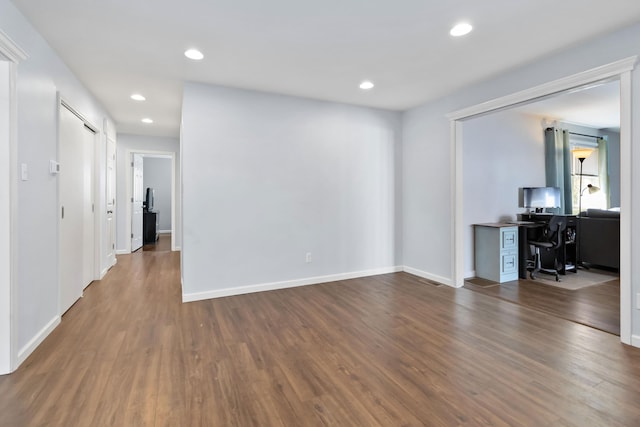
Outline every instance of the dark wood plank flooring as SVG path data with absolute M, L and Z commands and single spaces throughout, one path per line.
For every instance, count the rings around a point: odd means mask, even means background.
M 465 288 L 520 305 L 551 314 L 560 318 L 583 324 L 616 335 L 620 336 L 620 280 L 616 279 L 600 284 L 576 290 L 569 290 L 530 280 L 519 280 L 492 286 L 493 282 L 482 283 L 482 279 L 474 279 L 474 283 L 465 282 Z
M 94 282 L 48 338 L 15 373 L 0 378 L 0 426 L 446 426 L 640 426 L 640 349 L 625 346 L 613 335 L 467 289 L 432 286 L 414 276 L 402 273 L 182 304 L 178 252 L 142 251 L 121 257 L 103 281 Z

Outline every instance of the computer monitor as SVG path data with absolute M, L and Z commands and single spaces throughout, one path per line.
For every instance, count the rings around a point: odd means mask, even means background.
M 547 208 L 559 208 L 561 205 L 561 197 L 560 188 L 556 187 L 524 187 L 521 192 L 522 196 L 520 203 L 520 207 L 539 210 Z

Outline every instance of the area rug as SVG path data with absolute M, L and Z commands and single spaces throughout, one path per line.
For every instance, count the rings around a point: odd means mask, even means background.
M 534 282 L 541 283 L 569 290 L 576 290 L 604 283 L 615 279 L 619 279 L 619 274 L 613 272 L 609 272 L 601 270 L 592 269 L 588 270 L 584 269 L 579 269 L 577 273 L 569 272 L 565 275 L 560 275 L 560 282 L 556 282 L 554 275 L 547 275 L 543 273 L 538 273 Z

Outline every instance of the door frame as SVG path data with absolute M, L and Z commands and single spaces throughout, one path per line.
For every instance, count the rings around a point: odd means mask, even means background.
M 638 342 L 632 342 L 631 325 L 633 306 L 631 279 L 631 220 L 632 216 L 631 175 L 632 168 L 631 147 L 631 119 L 632 115 L 631 92 L 631 73 L 637 62 L 637 55 L 531 88 L 453 112 L 447 115 L 450 122 L 451 176 L 451 208 L 454 215 L 451 228 L 452 242 L 452 262 L 453 286 L 462 288 L 464 281 L 463 166 L 463 120 L 498 111 L 584 86 L 609 80 L 620 80 L 621 123 L 620 138 L 621 162 L 620 166 L 621 184 L 620 253 L 620 340 L 626 344 L 640 346 Z
M 133 178 L 132 170 L 133 154 L 156 156 L 165 156 L 171 158 L 171 215 L 171 251 L 177 251 L 175 230 L 176 220 L 176 178 L 176 153 L 169 151 L 160 151 L 131 149 L 127 149 L 125 157 L 126 161 L 125 174 L 126 202 L 125 219 L 126 253 L 131 253 L 132 213 L 131 199 L 133 192 Z
M 93 180 L 92 192 L 93 206 L 93 232 L 94 236 L 93 243 L 93 262 L 92 281 L 100 280 L 101 264 L 101 256 L 100 244 L 101 240 L 102 208 L 99 196 L 100 190 L 99 163 L 101 130 L 90 121 L 81 113 L 76 109 L 58 92 L 57 99 L 56 123 L 60 124 L 60 108 L 66 108 L 86 125 L 94 134 L 93 140 L 94 150 L 92 170 Z M 61 306 L 61 284 L 60 269 L 61 255 L 59 251 L 56 255 L 58 268 L 58 313 L 62 317 Z M 58 247 L 60 247 L 60 239 L 61 221 L 60 212 L 57 212 L 57 235 Z M 61 148 L 59 131 L 58 130 L 56 149 L 56 157 L 60 159 L 60 152 Z M 60 207 L 60 180 L 57 180 L 56 191 L 57 206 Z
M 109 121 L 105 118 L 103 121 L 104 137 L 105 144 L 104 149 L 105 174 L 104 189 L 104 209 L 101 210 L 101 216 L 104 212 L 104 224 L 105 228 L 104 235 L 105 242 L 101 242 L 101 251 L 104 250 L 104 254 L 100 256 L 101 260 L 100 273 L 100 278 L 104 277 L 109 269 L 113 267 L 117 262 L 116 252 L 117 228 L 117 164 L 117 146 L 116 133 Z M 106 223 L 107 219 L 106 214 L 108 203 L 106 190 L 108 186 L 107 165 L 108 160 L 107 155 L 108 151 L 108 147 L 111 142 L 114 146 L 113 173 L 113 207 L 112 218 L 113 224 L 112 231 L 113 247 L 111 251 L 111 257 L 107 257 L 110 251 L 106 249 L 104 244 L 109 237 L 106 232 Z M 100 187 L 99 192 L 103 191 Z M 104 260 L 104 265 L 101 264 Z
M 0 29 L 0 60 L 8 62 L 9 68 L 8 90 L 9 94 L 9 109 L 8 120 L 9 124 L 7 145 L 2 144 L 6 141 L 0 141 L 0 154 L 10 161 L 7 173 L 0 173 L 0 185 L 8 196 L 8 200 L 1 201 L 7 208 L 0 224 L 0 229 L 6 232 L 8 237 L 0 245 L 0 300 L 9 303 L 0 305 L 0 351 L 5 352 L 0 362 L 0 375 L 11 373 L 16 369 L 18 360 L 17 353 L 17 288 L 16 281 L 17 261 L 16 257 L 17 203 L 18 182 L 17 169 L 17 130 L 18 126 L 17 89 L 17 67 L 20 62 L 26 60 L 29 55 Z

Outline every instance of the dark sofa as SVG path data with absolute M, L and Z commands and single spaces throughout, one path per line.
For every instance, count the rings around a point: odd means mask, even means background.
M 579 219 L 578 241 L 579 247 L 580 261 L 583 263 L 606 267 L 614 269 L 619 269 L 620 265 L 620 212 L 595 209 L 590 209 L 582 213 Z

